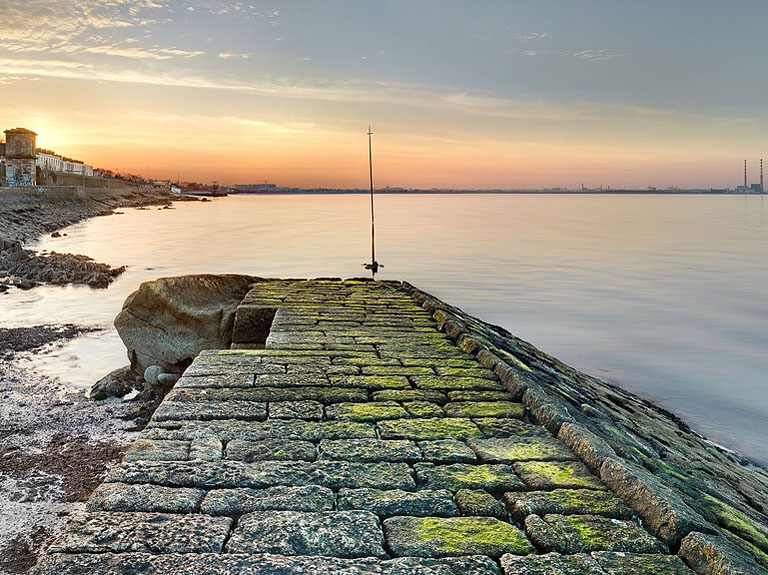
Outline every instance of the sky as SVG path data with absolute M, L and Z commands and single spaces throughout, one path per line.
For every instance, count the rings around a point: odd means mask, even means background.
M 232 184 L 271 182 L 285 187 L 368 187 L 368 125 L 372 126 L 375 187 L 498 189 L 628 187 L 732 188 L 743 183 L 743 160 L 748 159 L 750 183 L 759 181 L 759 159 L 768 156 L 767 2 L 763 0 L 390 0 L 240 1 L 220 0 L 0 0 L 0 130 L 22 127 L 38 132 L 38 145 L 98 167 L 155 178 Z

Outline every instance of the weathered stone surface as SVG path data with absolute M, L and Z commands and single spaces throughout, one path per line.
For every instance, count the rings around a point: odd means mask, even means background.
M 251 441 L 270 439 L 289 439 L 317 441 L 323 439 L 347 439 L 376 437 L 376 428 L 373 424 L 349 421 L 325 421 L 319 422 L 299 420 L 269 420 L 262 422 L 246 422 L 234 420 L 221 420 L 206 422 L 181 422 L 166 426 L 162 422 L 152 423 L 144 432 L 145 437 L 149 439 L 193 440 L 198 438 L 213 437 L 225 442 L 237 439 Z
M 683 539 L 680 546 L 679 555 L 698 573 L 702 575 L 768 575 L 768 569 L 757 564 L 752 556 L 723 537 L 697 532 L 692 532 Z
M 481 461 L 510 463 L 518 461 L 536 460 L 541 461 L 572 461 L 576 458 L 563 444 L 551 437 L 514 437 L 469 440 L 468 445 L 474 450 Z
M 172 488 L 148 484 L 137 484 L 131 485 L 119 483 L 104 483 L 95 490 L 87 502 L 86 508 L 90 511 L 117 511 L 175 513 L 194 513 L 198 511 L 205 494 L 202 490 L 190 488 Z
M 525 531 L 537 547 L 546 551 L 569 554 L 596 551 L 615 551 L 639 553 L 663 553 L 668 551 L 664 545 L 633 522 L 588 515 L 574 515 L 566 516 L 553 514 L 542 517 L 530 514 L 525 520 Z
M 466 401 L 464 402 L 451 402 L 446 404 L 443 408 L 447 417 L 458 417 L 483 418 L 488 417 L 511 418 L 523 419 L 525 411 L 522 404 L 505 401 Z
M 323 417 L 323 404 L 312 400 L 306 400 L 302 401 L 283 401 L 270 403 L 268 407 L 270 419 L 300 419 L 320 421 Z
M 166 401 L 204 401 L 229 401 L 233 400 L 259 402 L 264 403 L 310 401 L 316 401 L 324 404 L 348 402 L 363 402 L 368 401 L 368 393 L 366 389 L 349 388 L 300 386 L 291 388 L 265 387 L 253 388 L 250 384 L 245 387 L 189 388 L 181 388 L 177 385 L 166 397 Z
M 440 405 L 434 403 L 422 401 L 413 401 L 404 403 L 402 404 L 410 416 L 422 418 L 439 418 L 444 416 L 444 412 Z
M 169 402 L 161 404 L 156 410 L 153 416 L 154 421 L 187 420 L 198 420 L 202 421 L 223 420 L 264 421 L 267 415 L 266 404 L 236 401 L 203 403 L 199 402 Z
M 363 422 L 405 418 L 411 417 L 406 410 L 399 404 L 395 402 L 368 402 L 366 403 L 344 403 L 329 405 L 325 408 L 326 417 L 331 420 L 337 419 Z
M 648 471 L 639 467 L 613 460 L 606 459 L 600 469 L 600 479 L 634 509 L 653 533 L 672 548 L 676 547 L 685 535 L 693 531 L 708 533 L 713 531 L 703 518 L 687 506 L 678 494 L 662 483 Z
M 71 521 L 63 534 L 48 550 L 52 553 L 93 553 L 116 552 L 189 553 L 221 552 L 231 525 L 231 519 L 224 517 L 212 517 L 205 515 L 170 515 L 151 513 L 119 513 L 101 512 L 77 516 Z
M 544 515 L 549 514 L 572 515 L 600 515 L 605 517 L 621 519 L 632 519 L 634 512 L 626 504 L 610 492 L 584 489 L 556 489 L 552 491 L 515 492 L 505 493 L 503 499 L 513 517 L 521 521 L 529 514 Z
M 451 402 L 477 402 L 475 401 L 485 402 L 512 401 L 512 395 L 504 391 L 452 391 L 447 394 Z
M 356 439 L 349 440 L 322 440 L 319 445 L 319 459 L 327 459 L 366 462 L 413 462 L 422 460 L 421 451 L 413 441 L 399 440 Z
M 218 462 L 136 462 L 124 464 L 109 474 L 105 481 L 129 483 L 150 483 L 176 487 L 219 488 L 236 488 L 240 487 L 261 488 L 281 485 L 300 486 L 316 484 L 335 489 L 343 488 L 414 489 L 415 485 L 408 465 L 403 463 L 361 463 L 338 461 L 299 462 L 289 461 L 259 461 L 251 463 L 223 460 Z
M 146 460 L 155 461 L 186 460 L 189 458 L 190 442 L 181 440 L 151 440 L 139 439 L 133 444 L 124 457 L 125 461 L 131 461 Z
M 448 400 L 445 394 L 438 391 L 432 390 L 404 389 L 390 389 L 386 390 L 372 392 L 374 401 L 392 401 L 401 402 L 424 401 L 434 403 L 441 405 L 446 404 Z
M 482 489 L 493 493 L 524 490 L 525 486 L 517 476 L 512 468 L 506 465 L 483 465 L 457 464 L 436 466 L 428 463 L 417 463 L 414 467 L 416 473 L 418 486 L 432 489 L 447 489 L 454 492 L 464 489 Z
M 455 496 L 455 501 L 462 515 L 467 516 L 484 516 L 493 517 L 506 522 L 509 518 L 507 510 L 503 504 L 485 491 L 481 490 L 462 489 L 457 492 Z
M 230 344 L 236 307 L 246 294 L 254 277 L 239 275 L 191 275 L 182 277 L 166 278 L 142 283 L 138 290 L 129 295 L 115 321 L 115 326 L 128 351 L 128 357 L 135 372 L 142 373 L 151 364 L 161 365 L 166 371 L 180 373 L 202 349 L 227 349 Z
M 426 490 L 411 492 L 400 490 L 352 489 L 342 489 L 339 493 L 338 507 L 343 510 L 360 509 L 369 511 L 381 517 L 388 517 L 397 515 L 446 517 L 459 515 L 458 510 L 449 491 L 445 490 Z
M 423 455 L 424 460 L 436 463 L 474 463 L 476 460 L 476 454 L 464 443 L 459 441 L 447 440 L 423 441 L 418 443 Z
M 499 382 L 483 378 L 438 376 L 420 375 L 411 378 L 417 388 L 425 390 L 456 391 L 480 391 L 487 390 L 504 391 L 503 387 Z
M 578 554 L 565 556 L 555 553 L 551 553 L 540 556 L 519 556 L 506 554 L 501 557 L 500 562 L 504 575 L 605 575 L 596 561 L 589 554 Z
M 494 561 L 484 556 L 477 555 L 461 557 L 436 559 L 409 557 L 399 558 L 381 563 L 381 575 L 499 575 L 499 571 Z
M 530 489 L 539 490 L 549 490 L 561 488 L 576 488 L 601 489 L 605 488 L 598 478 L 592 475 L 583 463 L 574 461 L 526 461 L 513 464 L 515 471 Z
M 197 460 L 216 461 L 221 459 L 223 455 L 223 445 L 221 441 L 215 438 L 199 438 L 190 442 L 189 457 L 190 460 Z
M 211 515 L 225 515 L 234 517 L 255 511 L 299 511 L 310 512 L 329 511 L 333 509 L 335 500 L 335 495 L 330 489 L 316 485 L 309 485 L 298 487 L 279 486 L 262 489 L 218 489 L 208 492 L 200 507 L 202 512 Z
M 384 521 L 383 525 L 387 543 L 392 553 L 397 556 L 446 557 L 473 554 L 483 554 L 496 559 L 506 553 L 521 554 L 528 554 L 536 551 L 520 530 L 510 524 L 487 517 L 461 517 L 441 518 L 393 517 Z
M 601 551 L 592 553 L 593 557 L 607 575 L 643 575 L 651 573 L 655 575 L 690 575 L 694 574 L 679 557 L 670 555 L 650 554 L 638 554 Z
M 270 460 L 277 461 L 314 461 L 316 457 L 316 448 L 314 444 L 307 441 L 274 439 L 251 441 L 233 440 L 227 444 L 226 459 L 248 462 Z
M 467 439 L 484 437 L 479 429 L 471 420 L 460 418 L 414 418 L 408 420 L 386 421 L 379 421 L 376 425 L 382 439 L 409 439 L 418 441 L 429 440 L 452 439 L 466 441 Z
M 473 418 L 473 422 L 477 425 L 484 435 L 489 438 L 494 437 L 552 437 L 548 430 L 540 426 L 522 422 L 518 419 L 504 418 Z
M 363 388 L 370 390 L 383 390 L 410 389 L 410 384 L 407 378 L 401 375 L 390 375 L 388 370 L 384 375 L 339 376 L 330 376 L 330 384 L 334 386 L 343 387 Z M 336 361 L 342 364 L 342 357 Z M 363 365 L 369 360 L 361 360 Z M 351 358 L 346 359 L 351 361 Z
M 377 517 L 368 511 L 348 511 L 305 513 L 286 511 L 252 512 L 242 517 L 227 544 L 227 551 L 231 553 L 275 553 L 283 555 L 318 555 L 351 558 L 374 556 L 379 557 L 388 557 L 383 547 L 384 539 Z
M 196 375 L 189 372 L 197 367 L 193 364 L 178 381 L 173 388 L 176 390 L 200 390 L 219 389 L 247 389 L 253 387 L 254 375 L 251 373 L 229 373 L 223 374 L 221 373 Z M 183 397 L 183 394 L 179 395 L 174 394 L 174 397 Z M 213 371 L 219 372 L 223 369 Z
M 598 474 L 603 462 L 607 459 L 616 459 L 616 455 L 612 448 L 603 440 L 580 424 L 570 423 L 565 423 L 561 427 L 558 433 L 558 438 L 585 463 L 592 472 Z
M 553 435 L 557 435 L 562 423 L 573 422 L 573 420 L 564 404 L 556 398 L 552 397 L 540 389 L 535 389 L 528 387 L 523 395 L 522 402 L 529 409 L 531 414 L 535 420 L 545 426 Z

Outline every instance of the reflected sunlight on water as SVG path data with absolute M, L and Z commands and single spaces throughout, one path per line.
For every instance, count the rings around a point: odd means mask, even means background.
M 768 463 L 768 396 L 765 375 L 768 371 L 768 206 L 764 197 L 722 196 L 382 195 L 377 198 L 377 259 L 385 266 L 378 278 L 406 280 L 484 320 L 500 325 L 572 365 L 662 403 L 707 436 Z M 368 203 L 365 196 L 317 196 L 229 197 L 209 203 L 175 203 L 175 210 L 125 210 L 125 214 L 95 219 L 66 229 L 67 237 L 43 239 L 37 248 L 85 254 L 114 266 L 127 265 L 129 270 L 107 290 L 49 287 L 0 295 L 0 321 L 7 326 L 59 321 L 109 327 L 128 294 L 142 282 L 162 276 L 195 273 L 243 273 L 266 277 L 364 276 L 361 264 L 370 258 Z M 101 334 L 86 336 L 45 357 L 39 368 L 77 387 L 87 388 L 98 377 L 126 362 L 124 350 L 113 328 Z

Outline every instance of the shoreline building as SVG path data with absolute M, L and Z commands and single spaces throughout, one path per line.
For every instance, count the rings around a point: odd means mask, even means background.
M 12 187 L 36 185 L 36 132 L 23 128 L 17 128 L 4 131 L 6 139 L 5 161 L 6 173 L 5 180 L 7 185 Z

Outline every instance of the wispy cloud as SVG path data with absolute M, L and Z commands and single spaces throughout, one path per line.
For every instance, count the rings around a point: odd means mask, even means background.
M 531 32 L 529 33 L 518 33 L 514 36 L 519 40 L 526 41 L 538 40 L 548 38 L 549 34 L 545 32 Z
M 628 54 L 614 53 L 605 49 L 600 49 L 598 50 L 584 50 L 572 53 L 568 55 L 587 60 L 595 61 L 608 60 L 628 56 Z

